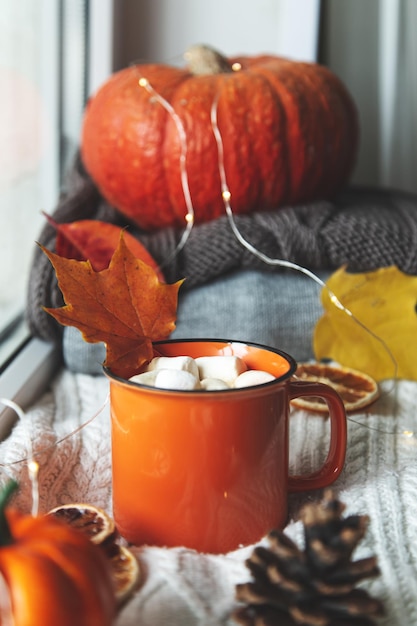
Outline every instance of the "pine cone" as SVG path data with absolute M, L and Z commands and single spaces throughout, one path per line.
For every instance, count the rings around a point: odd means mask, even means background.
M 253 577 L 252 582 L 236 585 L 236 599 L 247 605 L 233 613 L 234 620 L 247 626 L 371 626 L 375 624 L 374 619 L 383 615 L 383 606 L 380 601 L 371 597 L 366 590 L 354 588 L 356 584 L 363 579 L 380 575 L 375 556 L 354 561 L 350 557 L 358 543 L 364 537 L 369 521 L 368 516 L 352 515 L 342 519 L 345 506 L 337 500 L 331 490 L 326 490 L 321 504 L 308 504 L 301 510 L 301 518 L 304 525 L 305 547 L 304 552 L 283 532 L 275 530 L 268 535 L 269 548 L 257 546 L 246 563 Z

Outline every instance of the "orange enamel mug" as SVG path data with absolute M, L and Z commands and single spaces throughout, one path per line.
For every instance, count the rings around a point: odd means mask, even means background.
M 241 389 L 176 391 L 162 389 L 123 380 L 104 370 L 110 381 L 113 515 L 120 534 L 135 545 L 182 546 L 210 553 L 223 553 L 257 542 L 271 529 L 285 527 L 288 511 L 288 492 L 318 489 L 330 484 L 340 475 L 345 459 L 347 434 L 345 409 L 339 395 L 328 385 L 292 380 L 297 365 L 293 358 L 280 350 L 252 343 L 211 339 L 161 341 L 154 344 L 157 354 L 163 356 L 203 356 L 236 355 L 244 360 L 248 368 L 268 371 L 276 377 L 273 381 Z M 289 400 L 301 396 L 319 396 L 327 402 L 330 415 L 330 442 L 326 460 L 320 469 L 309 475 L 289 476 Z

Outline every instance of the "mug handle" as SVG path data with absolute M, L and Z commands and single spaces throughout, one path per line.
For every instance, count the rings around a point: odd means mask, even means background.
M 326 460 L 320 469 L 305 476 L 289 476 L 288 489 L 291 493 L 322 488 L 329 485 L 335 481 L 343 469 L 346 454 L 347 436 L 347 423 L 345 410 L 342 399 L 333 388 L 325 384 L 317 382 L 289 381 L 289 400 L 302 396 L 312 396 L 319 397 L 325 400 L 328 406 L 330 417 L 330 445 Z

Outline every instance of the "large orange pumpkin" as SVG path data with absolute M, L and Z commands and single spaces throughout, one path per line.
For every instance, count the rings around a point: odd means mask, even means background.
M 218 125 L 223 141 L 225 170 L 234 213 L 247 213 L 331 196 L 346 183 L 354 165 L 358 141 L 357 112 L 353 100 L 340 80 L 324 66 L 271 56 L 245 57 L 227 59 L 217 54 L 219 64 L 205 64 L 205 55 L 216 57 L 211 49 L 198 47 L 189 56 L 192 61 L 188 69 L 155 64 L 132 66 L 115 73 L 88 102 L 85 113 L 81 141 L 82 157 L 87 170 L 105 198 L 121 212 L 145 229 L 153 229 L 174 225 L 184 225 L 186 207 L 181 179 L 180 155 L 184 146 L 173 118 L 155 94 L 137 83 L 144 77 L 150 86 L 171 105 L 181 121 L 186 135 L 186 169 L 196 223 L 215 219 L 224 212 L 219 172 L 218 149 L 210 116 L 214 100 L 218 98 Z
M 109 563 L 100 548 L 92 543 L 85 535 L 50 516 L 33 517 L 9 508 L 0 512 L 0 624 L 12 624 L 16 626 L 74 626 L 111 626 L 115 615 L 115 596 Z

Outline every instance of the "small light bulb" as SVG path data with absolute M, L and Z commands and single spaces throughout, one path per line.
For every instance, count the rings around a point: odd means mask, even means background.
M 139 86 L 144 87 L 146 88 L 149 84 L 148 80 L 146 78 L 142 77 L 138 80 Z
M 194 219 L 194 214 L 189 212 L 185 216 L 185 221 L 188 223 L 193 223 Z
M 35 461 L 33 460 L 28 463 L 28 469 L 31 475 L 35 475 L 37 474 L 39 469 L 39 464 Z
M 345 312 L 350 315 L 352 315 L 350 311 L 344 307 L 344 306 L 333 292 L 330 295 L 330 301 L 339 309 Z
M 231 194 L 229 190 L 224 190 L 222 193 L 222 197 L 224 201 L 229 202 L 231 198 Z
M 240 71 L 242 68 L 241 64 L 238 62 L 236 62 L 232 64 L 232 70 L 235 71 Z

